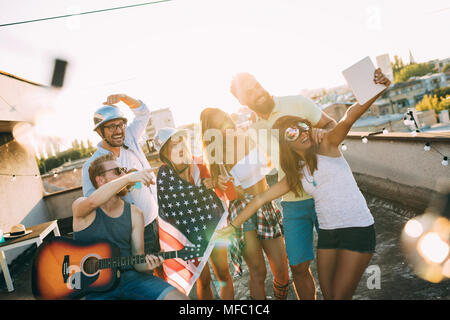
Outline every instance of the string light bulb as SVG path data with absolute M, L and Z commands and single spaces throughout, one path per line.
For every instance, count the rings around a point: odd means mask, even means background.
M 442 162 L 440 163 L 444 166 L 448 166 L 448 157 L 446 156 L 444 156 Z
M 16 179 L 16 175 L 13 174 L 11 180 L 11 181 L 15 181 Z
M 369 140 L 365 137 L 364 138 L 363 136 L 362 141 L 365 145 L 368 141 Z
M 382 132 L 383 134 L 387 134 L 390 132 L 385 128 L 384 127 Z
M 431 148 L 430 143 L 427 142 L 424 147 L 424 150 L 428 152 L 429 150 L 430 152 Z
M 342 151 L 346 151 L 347 150 L 347 146 L 344 144 L 342 144 L 341 149 Z
M 411 136 L 416 137 L 419 132 L 419 130 L 415 130 L 411 132 Z

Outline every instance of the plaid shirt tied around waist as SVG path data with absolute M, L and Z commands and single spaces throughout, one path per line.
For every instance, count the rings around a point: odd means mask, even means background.
M 257 237 L 262 240 L 275 239 L 283 234 L 282 215 L 276 204 L 272 201 L 263 205 L 263 206 L 256 211 L 257 230 Z M 244 224 L 241 224 L 240 228 L 234 234 L 231 239 L 231 244 L 229 248 L 230 257 L 237 273 L 242 276 L 243 249 L 245 244 L 243 228 Z M 253 195 L 245 194 L 245 199 L 241 200 L 235 200 L 230 203 L 229 212 L 229 216 L 230 222 L 238 216 L 238 215 L 254 197 Z

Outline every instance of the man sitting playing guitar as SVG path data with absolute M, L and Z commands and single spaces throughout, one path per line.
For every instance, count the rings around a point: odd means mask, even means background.
M 127 193 L 127 187 L 141 181 L 147 187 L 153 182 L 151 173 L 153 169 L 149 169 L 126 174 L 126 170 L 120 168 L 114 155 L 108 154 L 95 159 L 89 167 L 89 176 L 91 181 L 96 189 L 89 197 L 81 197 L 74 201 L 72 206 L 74 239 L 91 242 L 100 241 L 108 241 L 120 248 L 120 256 L 144 255 L 144 221 L 142 213 L 138 208 L 119 197 Z M 154 276 L 151 271 L 162 264 L 163 258 L 146 254 L 145 259 L 146 263 L 137 264 L 121 269 L 120 282 L 118 286 L 112 290 L 105 292 L 96 292 L 87 294 L 86 299 L 108 300 L 121 299 L 178 300 L 190 299 L 160 278 Z

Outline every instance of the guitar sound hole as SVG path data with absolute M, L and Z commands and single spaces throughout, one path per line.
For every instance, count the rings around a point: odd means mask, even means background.
M 98 266 L 99 260 L 95 257 L 90 257 L 86 259 L 83 265 L 83 269 L 86 274 L 90 275 L 95 274 L 98 270 Z

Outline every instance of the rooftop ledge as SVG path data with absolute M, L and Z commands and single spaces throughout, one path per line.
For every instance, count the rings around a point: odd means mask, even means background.
M 434 141 L 439 142 L 450 142 L 450 132 L 418 132 L 416 136 L 412 136 L 410 132 L 391 132 L 384 134 L 381 132 L 376 133 L 374 132 L 366 132 L 350 131 L 345 139 L 360 139 L 365 137 L 369 140 L 384 140 L 420 142 L 430 142 Z

